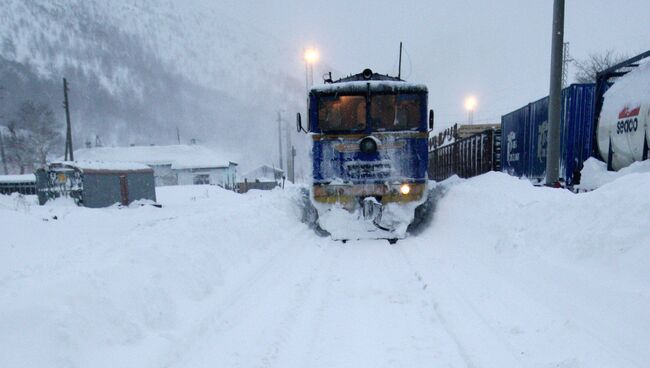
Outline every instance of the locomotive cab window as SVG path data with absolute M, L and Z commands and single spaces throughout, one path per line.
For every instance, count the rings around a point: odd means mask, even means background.
M 318 121 L 320 129 L 324 131 L 346 131 L 351 130 L 353 131 L 364 130 L 366 126 L 366 96 L 326 96 L 320 98 L 318 110 Z
M 373 129 L 379 131 L 402 130 L 413 130 L 419 128 L 421 123 L 420 110 L 420 95 L 404 94 L 402 95 L 375 95 L 371 97 L 371 106 L 370 113 Z

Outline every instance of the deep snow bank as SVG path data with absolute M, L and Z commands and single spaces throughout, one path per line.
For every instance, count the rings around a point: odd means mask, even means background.
M 384 241 L 348 242 L 345 246 L 317 236 L 300 221 L 298 190 L 252 191 L 243 196 L 211 186 L 157 187 L 161 209 L 148 206 L 125 208 L 85 209 L 61 200 L 39 208 L 32 197 L 0 196 L 0 366 L 105 367 L 217 366 L 225 360 L 240 366 L 263 366 L 278 354 L 283 341 L 294 341 L 282 353 L 286 359 L 303 363 L 286 366 L 327 366 L 323 362 L 369 361 L 374 357 L 392 356 L 404 366 L 430 366 L 446 360 L 450 366 L 593 367 L 643 367 L 650 359 L 650 271 L 650 228 L 646 217 L 650 206 L 650 173 L 626 175 L 589 193 L 575 194 L 564 190 L 534 187 L 529 182 L 498 173 L 453 182 L 438 203 L 432 224 L 422 233 L 390 246 Z M 296 316 L 299 309 L 312 318 L 302 326 Z M 289 321 L 305 334 L 289 336 Z M 317 357 L 310 355 L 310 344 L 323 354 Z M 415 341 L 413 337 L 435 336 L 435 340 Z M 320 285 L 320 291 L 312 294 L 309 285 Z M 349 346 L 360 346 L 367 350 L 351 351 Z M 389 333 L 375 326 L 391 326 Z M 386 346 L 399 346 L 388 352 Z
M 647 222 L 650 205 L 650 173 L 624 175 L 592 192 L 575 194 L 565 190 L 535 187 L 528 182 L 500 173 L 490 173 L 453 184 L 438 205 L 433 224 L 417 239 L 410 239 L 406 246 L 416 248 L 421 258 L 415 262 L 431 274 L 430 279 L 440 283 L 440 289 L 472 306 L 467 312 L 460 306 L 440 300 L 440 311 L 468 315 L 455 321 L 459 339 L 465 338 L 470 351 L 473 338 L 476 356 L 491 355 L 477 331 L 481 325 L 487 324 L 503 342 L 512 348 L 517 366 L 605 367 L 622 366 L 644 367 L 650 360 L 650 272 L 650 227 Z
M 592 157 L 585 161 L 583 169 L 581 171 L 581 182 L 577 189 L 586 190 L 592 190 L 600 187 L 617 179 L 631 174 L 646 173 L 650 173 L 650 160 L 635 162 L 629 166 L 625 167 L 618 171 L 607 171 L 607 164 Z
M 292 199 L 293 192 L 262 193 L 255 191 L 241 195 L 210 186 L 156 188 L 162 209 L 149 206 L 125 208 L 87 209 L 57 201 L 42 207 L 36 205 L 32 197 L 0 196 L 0 367 L 128 367 L 162 366 L 166 353 L 179 336 L 191 335 L 197 319 L 212 305 L 231 292 L 247 269 L 255 267 L 284 248 L 300 245 L 300 240 L 312 236 L 311 230 L 295 221 L 299 215 Z

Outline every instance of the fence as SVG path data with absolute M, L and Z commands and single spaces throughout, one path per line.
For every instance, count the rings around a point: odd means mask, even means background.
M 0 175 L 0 194 L 8 195 L 14 193 L 19 193 L 25 195 L 36 195 L 36 180 L 34 174 L 29 174 L 27 175 Z

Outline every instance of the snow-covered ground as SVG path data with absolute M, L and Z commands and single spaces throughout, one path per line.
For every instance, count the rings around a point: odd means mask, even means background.
M 647 214 L 650 207 L 650 172 L 625 175 L 591 192 L 576 195 L 564 190 L 534 187 L 527 182 L 495 172 L 471 179 L 454 182 L 437 205 L 433 223 L 422 233 L 391 245 L 384 241 L 352 241 L 345 244 L 320 237 L 299 221 L 298 190 L 253 191 L 242 195 L 207 186 L 157 188 L 161 209 L 149 206 L 99 209 L 78 208 L 63 200 L 39 208 L 31 198 L 0 196 L 0 367 L 517 367 L 647 367 L 650 360 L 650 231 Z

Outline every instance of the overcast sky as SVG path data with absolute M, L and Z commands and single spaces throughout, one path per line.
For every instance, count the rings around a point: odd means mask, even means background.
M 289 49 L 295 49 L 296 58 L 300 58 L 303 47 L 314 46 L 321 51 L 321 69 L 333 70 L 336 76 L 359 72 L 367 66 L 380 73 L 397 74 L 398 43 L 403 40 L 405 49 L 402 74 L 408 81 L 426 83 L 430 92 L 430 107 L 436 110 L 438 128 L 467 119 L 462 103 L 467 95 L 475 94 L 479 101 L 474 121 L 499 121 L 501 115 L 548 93 L 553 0 L 435 1 L 428 0 L 412 1 L 379 0 L 367 1 L 342 0 L 312 1 L 285 0 L 279 1 L 258 1 L 222 0 L 220 5 L 230 16 L 275 37 Z M 566 0 L 565 41 L 570 42 L 571 55 L 577 59 L 609 49 L 632 54 L 650 49 L 650 0 Z M 304 78 L 304 70 L 296 70 L 296 77 Z

